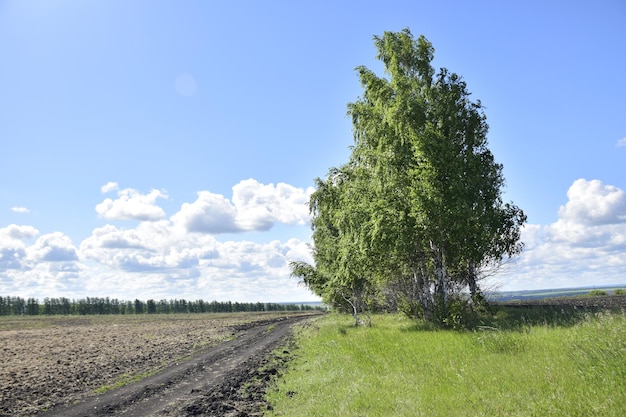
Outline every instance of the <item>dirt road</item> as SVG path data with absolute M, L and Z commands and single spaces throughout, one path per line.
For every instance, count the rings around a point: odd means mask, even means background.
M 220 344 L 183 363 L 174 364 L 158 374 L 133 384 L 94 397 L 90 397 L 70 406 L 59 406 L 40 415 L 48 417 L 117 416 L 141 417 L 154 416 L 243 416 L 260 415 L 258 402 L 262 396 L 264 388 L 262 382 L 278 371 L 270 365 L 259 371 L 271 351 L 283 345 L 294 324 L 311 318 L 311 314 L 277 318 L 245 325 L 235 339 Z

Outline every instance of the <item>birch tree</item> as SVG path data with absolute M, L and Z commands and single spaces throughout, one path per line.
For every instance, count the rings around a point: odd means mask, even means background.
M 354 145 L 349 162 L 340 169 L 331 169 L 327 180 L 317 180 L 317 190 L 311 198 L 316 284 L 309 286 L 316 292 L 323 287 L 326 294 L 344 285 L 355 285 L 366 293 L 377 292 L 380 297 L 388 288 L 402 288 L 401 293 L 391 293 L 410 305 L 413 314 L 444 325 L 458 325 L 464 308 L 481 299 L 479 280 L 481 270 L 521 253 L 520 230 L 526 220 L 524 212 L 512 203 L 502 203 L 504 180 L 501 164 L 496 163 L 488 147 L 486 118 L 481 101 L 472 101 L 463 78 L 443 68 L 436 72 L 432 65 L 434 49 L 425 37 L 414 38 L 409 29 L 398 32 L 385 32 L 382 37 L 373 37 L 378 59 L 384 64 L 385 74 L 381 77 L 364 66 L 356 67 L 364 94 L 347 106 L 353 123 Z

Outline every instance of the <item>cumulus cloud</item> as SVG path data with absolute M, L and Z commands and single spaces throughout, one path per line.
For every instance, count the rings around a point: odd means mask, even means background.
M 10 208 L 12 209 L 10 210 L 15 213 L 21 213 L 25 214 L 30 212 L 29 208 L 18 206 Z
M 26 267 L 26 259 L 27 255 L 26 250 L 27 245 L 25 241 L 33 238 L 40 233 L 38 230 L 31 226 L 12 224 L 0 229 L 0 271 L 11 269 L 20 269 Z
M 288 242 L 273 241 L 266 244 L 246 241 L 232 241 L 220 242 L 211 235 L 190 233 L 165 220 L 155 222 L 145 222 L 132 229 L 121 229 L 110 225 L 94 230 L 91 236 L 81 243 L 80 252 L 85 259 L 97 263 L 90 273 L 93 278 L 89 285 L 98 282 L 99 290 L 108 289 L 111 295 L 120 290 L 116 286 L 121 285 L 127 292 L 135 288 L 153 298 L 161 298 L 173 293 L 179 297 L 227 300 L 256 301 L 294 301 L 294 297 L 303 301 L 314 299 L 307 289 L 297 287 L 297 280 L 291 278 L 288 266 L 289 261 L 297 259 L 311 260 L 306 243 L 291 238 Z M 128 277 L 125 281 L 119 277 Z
M 64 296 L 74 298 L 89 296 L 107 296 L 122 299 L 176 298 L 245 301 L 310 301 L 318 299 L 290 276 L 289 262 L 293 260 L 312 261 L 307 243 L 297 239 L 265 242 L 237 241 L 218 241 L 216 235 L 220 233 L 267 230 L 277 223 L 305 226 L 309 221 L 306 203 L 312 190 L 299 188 L 284 184 L 262 184 L 254 180 L 247 180 L 235 185 L 231 197 L 200 190 L 195 201 L 183 204 L 180 210 L 169 218 L 156 203 L 159 198 L 167 198 L 165 192 L 154 190 L 146 194 L 130 188 L 121 190 L 116 183 L 110 182 L 100 188 L 103 193 L 115 192 L 118 197 L 106 199 L 95 208 L 102 220 L 141 220 L 133 226 L 123 227 L 109 223 L 95 228 L 90 235 L 75 246 L 68 236 L 60 232 L 42 234 L 32 226 L 9 225 L 0 229 L 0 293 L 40 298 Z
M 588 181 L 584 179 L 578 179 L 570 187 L 567 193 L 568 198 L 568 202 L 559 209 L 559 220 L 576 224 L 585 225 L 591 225 L 620 223 L 626 221 L 626 193 L 622 190 L 614 186 L 608 185 L 604 185 L 601 181 L 597 180 Z
M 40 297 L 53 296 L 79 281 L 81 272 L 84 268 L 79 262 L 77 250 L 68 237 L 59 232 L 40 235 L 33 244 L 32 239 L 39 235 L 39 231 L 31 226 L 10 225 L 0 229 L 0 293 L 27 296 L 36 292 Z
M 113 220 L 128 220 L 153 221 L 161 219 L 165 217 L 165 213 L 163 209 L 156 204 L 157 198 L 168 198 L 167 194 L 159 190 L 152 190 L 147 194 L 143 194 L 131 188 L 118 190 L 118 198 L 114 200 L 110 198 L 105 199 L 104 201 L 96 206 L 96 211 L 102 218 Z M 110 182 L 101 188 L 103 192 L 109 192 L 117 189 L 117 184 Z
M 281 182 L 275 186 L 271 184 L 264 185 L 253 179 L 248 179 L 239 183 L 233 187 L 233 203 L 237 210 L 238 216 L 237 220 L 239 227 L 245 230 L 268 230 L 274 222 L 304 225 L 310 220 L 307 205 L 312 189 L 303 190 Z
M 55 232 L 53 233 L 43 235 L 38 238 L 34 245 L 30 246 L 27 251 L 28 257 L 32 262 L 59 262 L 78 261 L 78 256 L 77 251 L 70 239 L 70 238 L 60 232 Z
M 114 182 L 107 182 L 107 184 L 103 185 L 101 188 L 101 192 L 104 194 L 111 192 L 119 189 L 118 183 Z
M 197 239 L 195 243 L 178 234 L 167 221 L 141 223 L 138 227 L 130 229 L 122 229 L 109 225 L 94 230 L 91 236 L 84 240 L 80 247 L 81 253 L 84 257 L 105 265 L 110 268 L 131 271 L 152 271 L 185 268 L 198 264 L 197 259 L 206 255 L 201 241 Z
M 307 204 L 313 188 L 303 189 L 282 183 L 276 184 L 262 184 L 252 178 L 240 182 L 233 187 L 232 201 L 221 195 L 203 191 L 199 192 L 197 200 L 192 203 L 184 203 L 179 212 L 172 216 L 172 221 L 183 226 L 187 231 L 213 234 L 268 230 L 276 223 L 305 225 L 309 222 L 309 216 Z
M 265 243 L 245 241 L 219 241 L 209 234 L 187 233 L 166 219 L 154 222 L 142 222 L 135 227 L 124 229 L 109 224 L 97 229 L 76 248 L 68 237 L 59 232 L 36 236 L 35 229 L 28 227 L 9 227 L 0 229 L 1 242 L 0 253 L 0 293 L 39 298 L 61 296 L 80 298 L 87 296 L 107 296 L 123 299 L 175 298 L 244 301 L 305 301 L 317 299 L 307 289 L 298 285 L 298 280 L 291 278 L 288 265 L 291 260 L 311 260 L 306 242 L 294 238 L 284 242 L 276 240 Z
M 619 147 L 626 147 L 626 137 L 623 138 L 617 141 L 616 146 Z
M 198 192 L 198 198 L 192 203 L 184 203 L 179 212 L 172 216 L 172 221 L 183 226 L 186 230 L 191 232 L 212 233 L 216 234 L 239 231 L 236 221 L 237 214 L 236 209 L 228 199 L 221 195 L 211 193 L 207 191 Z
M 29 239 L 34 237 L 40 233 L 36 228 L 28 225 L 20 225 L 12 224 L 0 229 L 0 245 L 3 241 L 10 240 L 20 240 Z
M 626 194 L 618 187 L 604 184 L 598 180 L 577 179 L 570 187 L 567 193 L 568 201 L 558 211 L 559 217 L 556 222 L 548 225 L 526 225 L 521 238 L 526 244 L 523 254 L 507 271 L 500 279 L 505 289 L 555 288 L 564 287 L 589 286 L 605 284 L 623 284 L 626 280 L 624 273 L 626 269 Z

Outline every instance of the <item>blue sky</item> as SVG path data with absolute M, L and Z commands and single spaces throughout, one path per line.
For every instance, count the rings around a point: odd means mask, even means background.
M 174 298 L 245 301 L 304 301 L 317 299 L 288 275 L 289 260 L 309 259 L 310 227 L 306 203 L 314 178 L 347 161 L 353 137 L 345 106 L 362 93 L 354 67 L 363 64 L 380 73 L 372 36 L 409 27 L 415 36 L 423 34 L 435 45 L 435 65 L 462 75 L 474 97 L 486 105 L 490 146 L 508 181 L 504 196 L 525 210 L 530 221 L 524 233 L 526 252 L 489 281 L 489 286 L 509 290 L 626 283 L 626 82 L 626 5 L 622 0 L 498 2 L 494 1 L 390 2 L 194 1 L 5 1 L 0 1 L 0 158 L 0 294 L 39 297 L 111 296 L 125 299 Z

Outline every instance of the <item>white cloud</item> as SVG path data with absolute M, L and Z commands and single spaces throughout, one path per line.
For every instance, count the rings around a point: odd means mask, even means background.
M 172 216 L 172 221 L 183 226 L 187 231 L 194 232 L 219 234 L 220 233 L 235 232 L 239 230 L 236 221 L 237 214 L 236 209 L 229 200 L 218 194 L 214 194 L 207 191 L 199 191 L 197 200 L 192 203 L 184 203 L 179 212 Z
M 156 198 L 168 198 L 167 194 L 159 190 L 153 190 L 146 194 L 142 194 L 132 188 L 129 188 L 118 191 L 118 198 L 114 200 L 110 198 L 105 199 L 104 201 L 96 206 L 96 210 L 99 215 L 106 219 L 117 220 L 128 220 L 153 221 L 161 219 L 165 217 L 165 213 L 163 209 L 156 205 Z M 108 185 L 115 183 L 109 183 L 101 189 L 109 191 L 115 189 Z
M 101 188 L 101 192 L 104 194 L 111 192 L 119 189 L 118 183 L 114 182 L 107 182 L 107 184 L 103 185 Z
M 77 251 L 69 238 L 60 232 L 55 232 L 40 236 L 35 243 L 27 249 L 28 259 L 33 262 L 37 263 L 42 262 L 61 262 L 78 261 L 78 256 Z
M 237 223 L 243 230 L 268 230 L 274 222 L 303 225 L 309 222 L 308 202 L 312 189 L 303 190 L 284 183 L 279 183 L 275 186 L 271 184 L 263 185 L 252 178 L 239 183 L 233 187 L 233 201 L 238 213 Z
M 143 222 L 132 228 L 124 229 L 109 225 L 97 229 L 76 248 L 68 237 L 58 232 L 42 235 L 33 243 L 6 237 L 9 234 L 15 236 L 18 229 L 0 229 L 5 237 L 4 244 L 0 249 L 0 293 L 40 298 L 62 296 L 77 298 L 88 296 L 107 296 L 122 299 L 177 298 L 234 301 L 305 301 L 317 299 L 307 289 L 298 285 L 298 280 L 290 277 L 289 261 L 299 259 L 311 260 L 306 243 L 295 239 L 262 243 L 243 241 L 218 242 L 212 235 L 185 232 L 167 220 Z M 22 228 L 21 237 L 33 237 L 33 230 Z
M 53 296 L 75 285 L 80 280 L 80 272 L 84 269 L 78 260 L 78 253 L 68 237 L 59 232 L 41 235 L 33 244 L 27 242 L 40 233 L 31 226 L 23 226 L 11 225 L 0 230 L 0 293 L 23 296 L 27 297 L 35 294 L 39 297 Z
M 559 209 L 559 218 L 555 223 L 548 225 L 526 225 L 521 238 L 527 244 L 523 253 L 497 280 L 503 285 L 504 290 L 530 289 L 622 284 L 626 281 L 626 196 L 623 190 L 610 185 L 605 185 L 599 180 L 589 181 L 580 178 L 572 184 L 567 192 L 568 202 Z
M 11 210 L 12 211 L 16 213 L 23 213 L 25 214 L 30 212 L 30 210 L 28 208 L 19 206 L 15 206 L 17 207 L 12 207 Z
M 91 279 L 88 285 L 97 286 L 102 291 L 106 289 L 109 294 L 115 294 L 121 285 L 125 292 L 138 291 L 147 297 L 158 298 L 180 297 L 189 299 L 255 301 L 303 301 L 315 299 L 306 289 L 298 287 L 296 279 L 290 277 L 288 262 L 297 259 L 310 259 L 306 244 L 296 239 L 283 242 L 258 243 L 246 241 L 234 241 L 220 242 L 208 234 L 188 233 L 167 220 L 157 222 L 145 222 L 132 229 L 120 229 L 110 225 L 94 230 L 93 234 L 82 242 L 80 251 L 85 260 L 96 264 L 90 272 Z
M 25 225 L 22 226 L 14 224 L 10 225 L 0 229 L 0 244 L 2 244 L 3 240 L 9 239 L 12 240 L 20 240 L 29 239 L 34 237 L 39 234 L 39 231 L 35 228 L 31 226 Z
M 186 268 L 197 264 L 197 259 L 205 255 L 203 248 L 208 238 L 191 241 L 185 236 L 180 236 L 166 220 L 158 222 L 145 222 L 133 229 L 119 229 L 115 226 L 109 225 L 94 230 L 91 236 L 83 241 L 80 246 L 81 254 L 86 258 L 105 265 L 110 268 L 131 271 L 140 271 L 149 272 L 159 270 Z
M 195 202 L 183 204 L 180 211 L 172 217 L 172 221 L 185 227 L 188 231 L 214 234 L 250 231 L 260 231 L 269 230 L 276 223 L 305 225 L 309 222 L 309 216 L 307 204 L 312 188 L 306 190 L 282 183 L 275 186 L 271 184 L 264 185 L 253 179 L 249 179 L 240 182 L 233 187 L 232 202 L 223 196 L 205 191 L 198 192 L 198 198 Z
M 21 226 L 12 224 L 8 226 L 0 229 L 0 272 L 3 270 L 18 270 L 23 268 L 27 268 L 26 259 L 26 245 L 25 241 L 33 238 L 40 232 L 32 226 Z
M 167 219 L 162 209 L 156 205 L 156 199 L 168 197 L 163 192 L 154 190 L 145 195 L 133 189 L 120 190 L 114 182 L 102 187 L 103 192 L 117 191 L 118 198 L 105 200 L 95 208 L 103 219 L 127 219 L 144 220 L 131 227 L 123 228 L 118 225 L 106 224 L 93 230 L 91 235 L 75 246 L 67 236 L 60 232 L 42 234 L 32 226 L 11 225 L 0 229 L 0 293 L 38 298 L 63 296 L 74 298 L 89 296 L 107 296 L 122 299 L 175 298 L 244 301 L 305 301 L 318 299 L 290 276 L 288 264 L 292 260 L 312 260 L 306 243 L 296 239 L 266 242 L 234 241 L 218 241 L 213 234 L 223 232 L 237 232 L 269 229 L 276 222 L 299 225 L 308 223 L 308 210 L 306 206 L 311 189 L 304 190 L 285 184 L 265 185 L 253 180 L 245 180 L 234 186 L 232 201 L 221 195 L 205 191 L 199 191 L 197 201 L 183 204 L 179 212 Z
M 616 146 L 617 147 L 625 147 L 626 145 L 626 137 L 623 138 L 617 141 Z
M 626 193 L 622 190 L 614 186 L 608 185 L 604 185 L 601 181 L 597 180 L 588 181 L 584 179 L 578 179 L 572 185 L 567 192 L 568 202 L 559 209 L 559 220 L 579 225 L 587 225 L 620 223 L 626 221 Z

